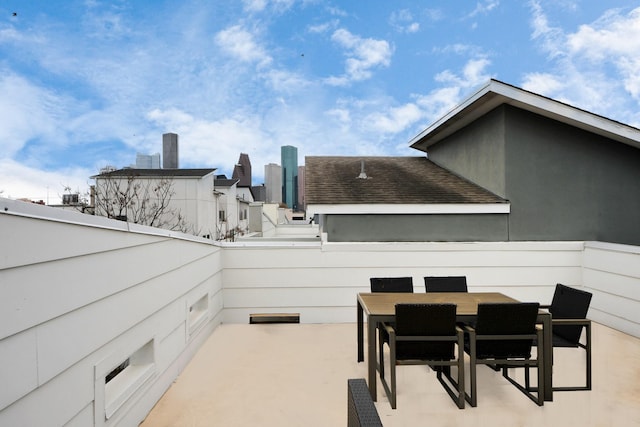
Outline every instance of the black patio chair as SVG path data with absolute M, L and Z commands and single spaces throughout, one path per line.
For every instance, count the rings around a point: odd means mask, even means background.
M 413 281 L 412 277 L 371 277 L 370 282 L 371 292 L 406 292 L 413 293 Z
M 414 365 L 419 364 L 430 365 L 436 372 L 437 378 L 452 399 L 461 410 L 465 404 L 464 379 L 464 353 L 463 349 L 464 331 L 456 325 L 456 306 L 452 304 L 397 304 L 395 308 L 395 327 L 386 323 L 382 324 L 389 336 L 390 360 L 390 387 L 387 382 L 382 369 L 380 373 L 381 381 L 391 405 L 392 409 L 396 409 L 397 403 L 396 376 L 396 365 Z M 450 373 L 452 366 L 457 366 L 457 379 L 453 379 Z M 380 366 L 384 366 L 384 352 L 380 351 L 379 356 Z M 457 358 L 455 349 L 456 343 L 458 347 Z
M 428 276 L 424 278 L 426 292 L 468 292 L 467 285 L 466 276 Z
M 551 305 L 542 305 L 541 308 L 547 308 L 552 315 L 552 333 L 553 347 L 576 348 L 585 349 L 586 359 L 585 386 L 552 386 L 553 391 L 568 391 L 591 390 L 592 386 L 591 361 L 591 321 L 586 318 L 592 296 L 589 292 L 562 285 L 557 283 Z M 585 344 L 581 342 L 583 328 L 585 332 Z M 534 340 L 534 345 L 538 344 Z
M 478 305 L 477 320 L 474 327 L 466 325 L 465 344 L 465 350 L 470 356 L 470 395 L 465 393 L 466 398 L 473 408 L 477 405 L 477 378 L 476 369 L 478 364 L 484 364 L 496 370 L 502 369 L 503 376 L 519 390 L 540 406 L 544 404 L 543 357 L 542 347 L 538 348 L 536 359 L 531 358 L 532 343 L 535 338 L 542 344 L 542 329 L 536 326 L 539 303 L 482 303 Z M 525 386 L 522 385 L 509 375 L 508 368 L 525 367 Z M 537 396 L 532 395 L 530 382 L 529 372 L 529 367 L 536 367 L 538 376 Z
M 364 378 L 347 379 L 348 398 L 347 421 L 348 427 L 381 427 L 383 426 L 365 380 Z
M 413 293 L 413 278 L 409 276 L 407 277 L 374 277 L 370 278 L 370 287 L 372 293 L 383 292 L 394 292 Z M 389 338 L 387 333 L 384 329 L 377 326 L 378 332 L 378 342 L 379 352 L 382 352 L 384 343 L 388 343 Z M 376 366 L 383 376 L 384 366 Z

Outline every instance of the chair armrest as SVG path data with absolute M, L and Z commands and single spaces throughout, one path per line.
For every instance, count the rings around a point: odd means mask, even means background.
M 553 319 L 552 317 L 552 325 L 564 325 L 585 326 L 590 326 L 591 322 L 591 320 L 587 319 Z
M 382 327 L 386 330 L 386 332 L 390 334 L 388 335 L 394 334 L 394 336 L 396 332 L 392 325 L 385 323 L 381 323 Z

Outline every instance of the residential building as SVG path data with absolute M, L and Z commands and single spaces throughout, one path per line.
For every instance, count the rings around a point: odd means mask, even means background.
M 640 130 L 571 106 L 492 79 L 479 90 L 410 141 L 411 147 L 425 153 L 427 157 L 420 160 L 391 158 L 388 166 L 383 160 L 364 159 L 363 173 L 367 179 L 356 179 L 361 158 L 336 159 L 333 167 L 331 158 L 306 158 L 306 209 L 322 218 L 321 226 L 328 239 L 336 241 L 437 241 L 442 240 L 531 241 L 604 240 L 610 242 L 637 245 L 640 239 Z M 454 182 L 453 175 L 493 195 L 495 202 L 479 202 L 461 187 L 451 195 L 442 190 Z M 395 182 L 393 187 L 385 185 L 380 175 Z
M 288 207 L 294 211 L 298 209 L 298 155 L 296 147 L 287 145 L 281 147 L 282 182 L 282 200 Z
M 215 236 L 217 240 L 229 240 L 233 241 L 238 236 L 246 234 L 249 230 L 249 207 L 253 200 L 250 187 L 238 187 L 238 179 L 229 179 L 224 175 L 219 175 L 215 177 L 215 190 L 214 192 L 217 215 Z
M 510 209 L 509 201 L 435 164 L 425 157 L 323 157 L 307 156 L 305 160 L 306 165 L 306 217 L 315 217 L 328 241 L 475 241 L 508 240 L 504 225 Z
M 216 199 L 214 193 L 214 169 L 121 169 L 102 173 L 92 177 L 95 181 L 95 214 L 137 223 L 181 231 L 191 234 L 215 238 L 217 226 L 216 221 Z M 112 203 L 117 197 L 122 202 Z

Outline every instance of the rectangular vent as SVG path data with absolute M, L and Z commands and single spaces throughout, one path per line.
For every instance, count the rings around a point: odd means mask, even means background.
M 255 314 L 250 314 L 250 324 L 264 324 L 287 323 L 300 323 L 300 313 L 257 313 Z

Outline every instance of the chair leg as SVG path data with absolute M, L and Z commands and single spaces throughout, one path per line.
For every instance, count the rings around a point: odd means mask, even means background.
M 464 354 L 462 343 L 462 339 L 459 344 L 458 365 L 458 401 L 457 403 L 459 408 L 462 409 L 465 407 L 465 377 L 464 358 Z
M 543 361 L 544 359 L 542 355 L 538 355 L 537 358 L 538 388 L 538 392 L 537 396 L 538 398 L 537 403 L 540 407 L 544 405 L 544 388 L 545 390 L 544 381 L 544 365 Z
M 592 365 L 591 342 L 591 325 L 590 323 L 585 326 L 586 344 L 585 350 L 586 352 L 586 390 L 592 390 L 592 373 L 591 369 Z
M 378 337 L 379 359 L 379 371 L 381 376 L 384 376 L 384 348 L 383 335 L 382 331 L 378 328 Z M 380 324 L 379 327 L 380 329 Z
M 474 333 L 470 333 L 470 396 L 465 393 L 465 397 L 468 403 L 473 407 L 477 407 L 477 370 L 476 347 L 476 341 Z
M 381 352 L 380 354 L 380 362 L 381 368 L 379 369 L 381 382 L 391 406 L 392 409 L 396 409 L 396 367 L 395 346 L 395 339 L 390 340 L 394 342 L 389 342 L 390 354 L 390 380 L 391 384 L 389 385 L 384 375 L 384 369 L 382 368 L 384 360 Z
M 392 409 L 396 409 L 397 405 L 397 399 L 396 378 L 396 368 L 395 363 L 392 363 L 390 367 L 391 383 L 391 396 L 390 401 L 391 407 Z

